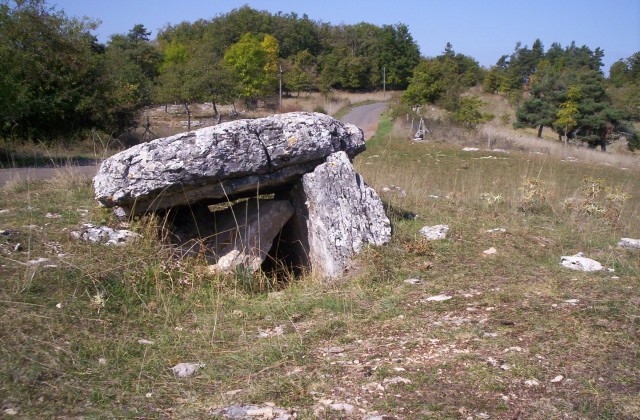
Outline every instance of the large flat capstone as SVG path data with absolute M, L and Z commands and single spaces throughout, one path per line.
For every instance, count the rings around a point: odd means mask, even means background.
M 207 200 L 213 202 L 235 196 L 263 194 L 294 182 L 323 162 L 331 154 L 342 150 L 351 158 L 365 149 L 363 133 L 357 126 L 343 123 L 327 115 L 318 113 L 287 113 L 259 119 L 234 121 L 140 144 L 110 157 L 103 162 L 94 180 L 96 199 L 103 205 L 109 207 L 123 207 L 128 214 L 139 214 Z

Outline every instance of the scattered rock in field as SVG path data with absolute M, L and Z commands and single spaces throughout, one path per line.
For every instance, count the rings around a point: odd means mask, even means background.
M 514 346 L 507 348 L 504 350 L 503 349 L 503 353 L 507 353 L 513 351 L 517 352 L 521 352 L 524 350 L 521 347 L 517 346 Z
M 151 340 L 145 339 L 140 339 L 137 341 L 139 344 L 146 345 L 151 345 L 155 344 L 155 342 Z
M 620 279 L 620 277 L 618 276 L 612 276 L 611 279 L 616 280 Z
M 489 419 L 491 416 L 489 414 L 482 412 L 478 412 L 480 413 L 476 413 L 476 417 L 482 419 Z
M 502 233 L 506 232 L 506 229 L 501 227 L 496 228 L 490 229 L 489 229 L 484 232 L 488 233 Z
M 483 254 L 486 256 L 497 254 L 497 252 L 496 248 L 492 247 L 488 249 L 483 251 Z
M 258 333 L 258 337 L 261 338 L 265 338 L 275 336 L 281 336 L 284 334 L 284 330 L 282 326 L 275 326 L 274 328 L 270 329 L 264 329 L 266 330 L 259 329 Z
M 525 380 L 524 383 L 527 386 L 532 387 L 539 386 L 540 384 L 538 380 L 534 378 L 534 379 Z
M 45 218 L 56 219 L 61 217 L 61 215 L 57 213 L 53 213 L 49 212 L 45 214 Z
M 107 359 L 103 357 L 102 357 L 98 359 L 98 363 L 101 365 L 106 365 L 107 363 Z
M 445 239 L 449 229 L 449 225 L 436 225 L 432 226 L 425 226 L 418 232 L 428 240 L 436 240 Z
M 171 369 L 175 376 L 180 377 L 187 377 L 191 376 L 197 372 L 201 368 L 206 365 L 202 363 L 196 363 L 186 362 L 184 363 L 180 363 L 172 367 Z
M 477 151 L 481 150 L 479 148 L 471 147 L 465 147 L 461 150 L 463 151 L 470 152 Z
M 492 149 L 492 151 L 498 153 L 503 153 L 507 154 L 511 153 L 507 150 L 499 148 L 494 148 L 496 149 Z
M 562 256 L 560 264 L 564 267 L 569 268 L 575 270 L 589 272 L 599 271 L 603 270 L 603 266 L 598 262 L 592 259 L 585 257 L 583 253 L 580 252 L 572 256 Z
M 552 383 L 557 383 L 561 382 L 564 378 L 563 375 L 558 375 L 549 381 Z
M 8 209 L 1 209 L 0 212 L 0 214 L 5 214 L 10 212 L 10 210 Z
M 62 309 L 63 305 L 62 303 L 58 303 L 55 305 L 57 307 L 55 308 Z
M 344 348 L 336 346 L 332 347 L 330 347 L 326 349 L 326 352 L 330 354 L 337 354 L 342 353 L 346 350 Z
M 390 185 L 389 187 L 382 187 L 381 192 L 389 194 L 395 194 L 400 197 L 406 197 L 407 195 L 406 191 L 402 188 L 394 185 Z
M 4 410 L 4 414 L 8 415 L 9 416 L 14 416 L 18 414 L 18 409 L 14 408 L 8 408 Z
M 236 390 L 232 390 L 225 392 L 224 393 L 225 396 L 232 397 L 241 393 L 245 390 L 241 389 L 234 389 Z
M 254 405 L 238 405 L 230 406 L 210 413 L 217 418 L 234 419 L 238 420 L 256 418 L 274 420 L 290 420 L 296 418 L 295 414 L 292 410 L 288 410 L 276 407 L 271 403 L 266 403 L 262 406 Z
M 500 369 L 504 371 L 510 370 L 511 368 L 510 364 L 504 363 L 500 365 Z
M 452 296 L 444 295 L 434 295 L 436 296 L 432 296 L 426 299 L 428 301 L 433 301 L 437 302 L 449 300 L 453 297 Z
M 347 414 L 349 414 L 353 412 L 355 408 L 353 405 L 346 403 L 333 403 L 329 405 L 329 409 L 330 408 L 335 411 L 342 411 L 346 413 Z
M 563 301 L 566 303 L 568 303 L 572 305 L 576 305 L 579 301 L 579 299 L 568 299 Z
M 422 280 L 415 278 L 404 279 L 404 283 L 414 285 L 418 285 L 422 283 Z
M 634 249 L 640 249 L 640 239 L 624 238 L 620 238 L 622 239 L 618 242 L 617 246 L 621 248 Z
M 86 223 L 82 225 L 81 231 L 73 231 L 69 234 L 75 239 L 82 240 L 94 243 L 99 243 L 107 245 L 114 245 L 118 246 L 130 244 L 136 241 L 141 235 L 128 230 L 116 230 L 106 226 L 98 226 Z
M 39 257 L 39 258 L 32 260 L 28 261 L 27 264 L 30 265 L 34 266 L 35 265 L 39 265 L 50 261 L 50 259 L 49 258 Z
M 393 385 L 398 384 L 411 384 L 412 382 L 411 380 L 398 376 L 396 377 L 390 378 L 386 378 L 383 380 L 383 384 Z
M 18 252 L 23 250 L 23 247 L 21 243 L 16 243 L 18 244 L 14 245 L 13 250 L 14 252 Z

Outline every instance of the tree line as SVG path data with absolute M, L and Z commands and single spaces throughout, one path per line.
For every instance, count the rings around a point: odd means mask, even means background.
M 47 5 L 46 0 L 0 0 L 0 134 L 6 138 L 47 140 L 69 138 L 88 129 L 98 129 L 116 136 L 132 126 L 138 109 L 151 104 L 181 103 L 189 114 L 189 105 L 195 102 L 213 102 L 216 114 L 218 105 L 240 100 L 252 107 L 258 100 L 275 94 L 281 84 L 285 94 L 336 89 L 368 92 L 382 87 L 383 79 L 389 89 L 404 89 L 420 56 L 419 49 L 405 24 L 375 26 L 368 23 L 337 25 L 310 20 L 306 15 L 271 13 L 245 6 L 207 20 L 203 19 L 165 26 L 153 40 L 143 24 L 135 25 L 127 34 L 113 34 L 105 44 L 100 44 L 92 33 L 97 22 L 69 17 L 62 11 Z
M 530 47 L 517 43 L 513 52 L 500 58 L 490 69 L 482 68 L 474 58 L 456 52 L 449 42 L 439 57 L 422 58 L 406 24 L 378 25 L 367 23 L 333 25 L 293 13 L 271 13 L 244 6 L 213 18 L 164 26 L 153 39 L 143 24 L 137 24 L 125 34 L 112 34 L 104 45 L 93 35 L 97 22 L 70 17 L 41 0 L 0 0 L 0 137 L 14 141 L 32 140 L 69 142 L 96 128 L 115 137 L 131 128 L 140 109 L 153 104 L 181 103 L 189 116 L 191 103 L 212 102 L 215 115 L 219 105 L 242 101 L 248 108 L 267 98 L 273 98 L 280 86 L 287 96 L 314 91 L 327 92 L 331 90 L 370 91 L 382 88 L 404 90 L 402 101 L 412 106 L 435 103 L 449 111 L 454 122 L 472 127 L 493 117 L 480 112 L 481 100 L 466 93 L 470 87 L 481 85 L 486 92 L 505 94 L 517 109 L 516 127 L 537 127 L 539 137 L 547 127 L 566 139 L 573 138 L 604 149 L 615 136 L 625 135 L 631 149 L 640 147 L 632 122 L 640 120 L 640 52 L 612 65 L 608 79 L 602 74 L 604 51 L 573 44 L 563 47 L 555 42 L 547 51 L 538 39 Z

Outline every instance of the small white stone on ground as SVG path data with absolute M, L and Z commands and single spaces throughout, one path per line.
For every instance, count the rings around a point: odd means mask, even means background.
M 504 228 L 499 227 L 497 228 L 489 229 L 484 232 L 488 233 L 502 233 L 506 232 L 506 229 Z
M 353 412 L 354 410 L 354 406 L 350 404 L 346 403 L 334 403 L 329 405 L 330 408 L 336 411 L 343 411 L 348 414 Z
M 488 249 L 483 251 L 483 254 L 488 255 L 492 255 L 497 254 L 497 252 L 496 248 L 492 247 Z
M 580 252 L 572 256 L 562 256 L 561 259 L 561 263 L 560 263 L 563 267 L 568 268 L 575 270 L 589 272 L 599 271 L 603 270 L 603 266 L 598 262 L 592 259 L 585 257 L 583 253 Z
M 436 296 L 432 296 L 426 299 L 428 301 L 435 301 L 437 302 L 444 301 L 448 300 L 452 298 L 452 296 L 444 295 L 434 295 Z
M 193 363 L 187 362 L 185 363 L 180 363 L 170 368 L 177 377 L 186 377 L 190 376 L 194 374 L 201 368 L 206 365 L 202 363 Z
M 566 303 L 568 303 L 574 305 L 578 303 L 579 301 L 579 299 L 568 299 L 563 301 Z
M 422 283 L 422 280 L 415 278 L 408 278 L 410 279 L 405 279 L 404 282 L 405 283 L 413 285 L 417 285 Z
M 528 379 L 530 380 L 525 380 L 525 385 L 531 387 L 537 386 L 539 385 L 539 381 L 536 379 Z
M 155 342 L 151 340 L 143 339 L 139 339 L 138 342 L 139 344 L 146 345 L 151 345 L 155 344 Z
M 465 147 L 461 150 L 464 151 L 470 152 L 473 151 L 477 151 L 481 150 L 479 148 L 471 147 Z
M 491 416 L 486 413 L 481 412 L 476 414 L 476 417 L 482 419 L 489 419 Z
M 389 378 L 385 378 L 383 381 L 384 384 L 388 384 L 392 385 L 397 384 L 411 384 L 412 382 L 411 380 L 398 376 L 397 377 Z
M 436 225 L 432 226 L 425 226 L 418 232 L 428 240 L 436 240 L 445 239 L 449 229 L 449 225 Z
M 625 238 L 621 238 L 617 245 L 618 247 L 632 249 L 640 249 L 640 239 Z
M 18 410 L 14 408 L 8 408 L 4 410 L 5 415 L 14 416 L 18 414 Z
M 327 353 L 336 354 L 343 353 L 345 349 L 341 347 L 335 346 L 333 347 L 331 347 L 327 348 Z
M 36 259 L 35 259 L 27 262 L 28 265 L 37 265 L 50 261 L 48 258 L 41 257 Z
M 550 382 L 552 383 L 556 383 L 560 382 L 564 379 L 563 375 L 558 375 L 552 379 L 551 380 Z

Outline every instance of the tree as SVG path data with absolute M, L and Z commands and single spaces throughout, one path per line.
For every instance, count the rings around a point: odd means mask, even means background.
M 228 48 L 224 55 L 224 64 L 237 75 L 239 83 L 238 95 L 250 106 L 254 105 L 258 97 L 274 92 L 278 79 L 278 41 L 273 37 L 267 34 L 260 40 L 257 36 L 247 33 L 241 37 L 239 41 Z
M 580 90 L 575 86 L 570 86 L 567 96 L 567 101 L 563 102 L 560 106 L 554 126 L 563 133 L 564 143 L 564 157 L 567 158 L 567 145 L 569 132 L 575 128 L 578 124 L 578 119 L 580 115 L 578 108 L 578 102 L 582 96 Z
M 412 106 L 419 106 L 428 103 L 433 103 L 440 98 L 445 89 L 443 83 L 442 71 L 439 63 L 433 60 L 423 60 L 414 70 L 413 75 L 409 81 L 409 85 L 404 93 L 402 97 L 405 102 Z
M 94 22 L 67 18 L 64 13 L 47 6 L 43 0 L 22 0 L 11 6 L 5 2 L 0 3 L 0 92 L 0 133 L 12 137 L 52 140 L 63 138 L 67 139 L 78 131 L 95 125 L 93 108 L 99 58 L 103 48 L 90 33 L 96 26 Z
M 487 113 L 482 113 L 481 108 L 484 103 L 481 99 L 476 96 L 464 96 L 460 98 L 460 104 L 451 116 L 452 121 L 463 125 L 469 128 L 474 128 L 479 124 L 489 121 L 494 118 L 494 115 Z
M 191 128 L 191 115 L 190 104 L 197 101 L 202 101 L 206 99 L 206 91 L 202 89 L 202 80 L 198 75 L 198 71 L 190 57 L 188 51 L 187 46 L 173 40 L 166 48 L 164 54 L 164 60 L 162 64 L 155 93 L 156 101 L 163 103 L 173 102 L 174 101 L 182 104 L 185 108 L 188 120 L 187 125 L 188 132 Z

